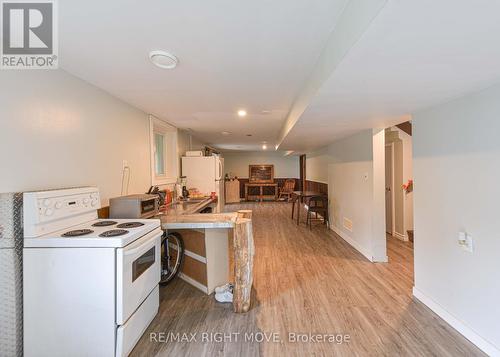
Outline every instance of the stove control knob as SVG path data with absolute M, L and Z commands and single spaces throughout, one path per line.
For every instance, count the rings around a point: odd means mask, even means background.
M 45 199 L 44 201 L 43 199 L 43 204 L 45 207 L 49 207 L 51 203 L 50 199 Z
M 47 216 L 51 216 L 53 214 L 53 210 L 51 208 L 47 208 L 45 211 L 45 215 Z
M 62 203 L 59 201 L 55 203 L 55 207 L 56 209 L 60 209 L 62 207 Z

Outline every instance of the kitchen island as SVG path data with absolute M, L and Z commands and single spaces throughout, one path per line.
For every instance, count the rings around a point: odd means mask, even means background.
M 223 285 L 229 281 L 229 239 L 232 239 L 232 252 L 234 259 L 234 283 L 233 304 L 235 312 L 245 312 L 249 311 L 253 273 L 252 275 L 254 250 L 251 211 L 242 211 L 226 213 L 197 213 L 216 203 L 211 197 L 200 200 L 194 200 L 176 203 L 168 206 L 158 217 L 161 221 L 162 228 L 170 232 L 177 232 L 183 237 L 185 248 L 185 258 L 180 277 L 206 293 L 211 294 L 216 286 Z

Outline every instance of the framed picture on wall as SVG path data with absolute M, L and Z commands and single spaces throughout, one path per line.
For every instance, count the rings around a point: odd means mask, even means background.
M 260 164 L 262 165 L 249 165 L 249 183 L 274 183 L 274 165 Z

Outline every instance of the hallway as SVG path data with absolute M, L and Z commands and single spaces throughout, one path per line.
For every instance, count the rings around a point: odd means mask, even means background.
M 422 304 L 412 299 L 413 273 L 413 250 L 411 244 L 391 238 L 387 240 L 389 264 L 371 263 L 334 233 L 318 223 L 309 231 L 302 222 L 298 227 L 290 219 L 291 205 L 280 203 L 247 203 L 226 207 L 231 210 L 253 209 L 255 247 L 253 300 L 250 312 L 242 315 L 233 314 L 231 304 L 222 304 L 179 279 L 161 290 L 160 311 L 134 350 L 132 356 L 156 355 L 161 356 L 235 356 L 346 355 L 470 356 L 484 354 Z M 344 343 L 326 342 L 294 342 L 289 340 L 289 333 L 333 335 L 343 336 Z M 168 341 L 158 339 L 158 333 L 164 333 L 167 340 L 170 333 L 186 334 L 192 341 L 173 340 Z M 221 341 L 215 337 L 212 341 L 201 340 L 203 334 L 213 337 L 212 333 L 236 333 Z M 245 339 L 245 333 L 255 337 L 263 335 L 276 340 L 262 343 Z M 152 335 L 157 339 L 150 341 Z

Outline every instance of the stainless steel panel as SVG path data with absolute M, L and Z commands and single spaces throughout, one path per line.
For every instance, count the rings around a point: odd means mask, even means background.
M 13 356 L 22 356 L 23 352 L 23 343 L 22 338 L 23 334 L 22 295 L 22 260 L 23 238 L 22 211 L 22 193 L 8 193 L 6 194 L 0 194 L 0 356 L 10 357 Z

